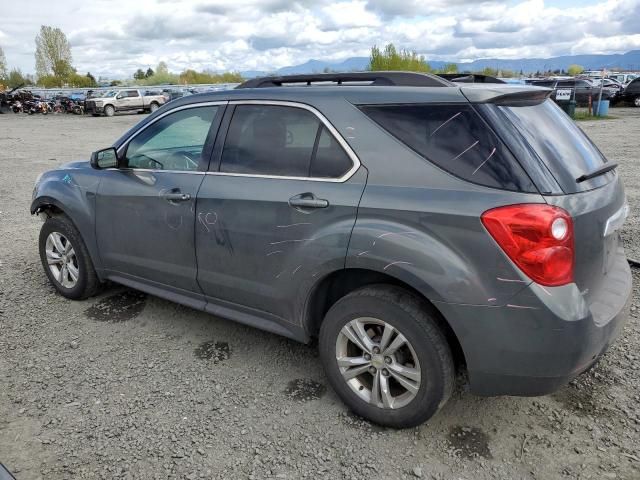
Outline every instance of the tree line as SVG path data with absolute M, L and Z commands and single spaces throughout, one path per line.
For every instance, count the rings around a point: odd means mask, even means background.
M 46 88 L 68 87 L 81 88 L 97 87 L 98 83 L 93 75 L 89 71 L 85 75 L 79 74 L 73 64 L 71 46 L 65 34 L 60 28 L 43 25 L 35 38 L 35 78 L 31 75 L 25 75 L 17 68 L 9 69 L 4 52 L 0 45 L 0 86 L 4 85 L 10 88 L 35 85 Z M 198 72 L 192 69 L 187 69 L 178 74 L 170 72 L 165 62 L 160 62 L 155 70 L 149 67 L 144 71 L 140 68 L 133 75 L 133 79 L 123 81 L 115 80 L 110 83 L 112 87 L 121 84 L 134 83 L 140 85 L 176 84 L 234 83 L 243 81 L 241 74 L 234 72 L 228 72 L 219 74 L 208 72 Z
M 427 73 L 461 73 L 456 63 L 448 63 L 439 69 L 432 68 L 430 64 L 425 60 L 424 56 L 418 55 L 415 51 L 411 51 L 403 49 L 398 50 L 391 42 L 382 49 L 376 46 L 372 47 L 370 57 L 370 61 L 368 70 L 373 71 L 395 70 L 420 72 Z M 486 67 L 484 69 L 467 73 L 473 73 L 496 77 L 510 78 L 524 75 L 524 71 L 516 72 L 511 70 Z M 535 76 L 566 75 L 575 76 L 583 72 L 584 68 L 579 65 L 573 64 L 568 67 L 566 72 L 562 69 L 544 72 L 536 72 Z

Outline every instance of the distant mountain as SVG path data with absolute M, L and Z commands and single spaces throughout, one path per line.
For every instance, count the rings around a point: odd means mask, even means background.
M 533 73 L 539 71 L 567 69 L 570 64 L 578 64 L 589 70 L 609 69 L 618 68 L 622 70 L 640 70 L 640 50 L 634 50 L 623 54 L 597 55 L 576 55 L 547 58 L 511 59 L 481 59 L 471 62 L 457 63 L 459 71 L 478 71 L 488 67 L 503 70 L 511 70 L 516 72 Z M 369 63 L 369 57 L 352 57 L 340 62 L 330 62 L 312 59 L 301 65 L 284 67 L 272 72 L 260 71 L 249 71 L 241 72 L 245 78 L 253 78 L 272 74 L 281 75 L 320 73 L 326 70 L 333 71 L 364 71 Z M 447 63 L 454 63 L 456 62 L 428 61 L 433 68 L 441 68 Z

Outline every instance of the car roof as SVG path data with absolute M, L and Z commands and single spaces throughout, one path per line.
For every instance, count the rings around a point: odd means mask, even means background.
M 465 83 L 448 86 L 434 87 L 383 86 L 357 85 L 326 86 L 322 85 L 257 88 L 247 88 L 201 93 L 176 100 L 171 104 L 177 106 L 205 102 L 230 101 L 278 101 L 302 103 L 313 105 L 342 99 L 356 105 L 425 103 L 461 103 L 476 102 L 487 103 L 506 96 L 535 96 L 548 95 L 550 89 L 528 85 L 504 84 L 471 84 Z

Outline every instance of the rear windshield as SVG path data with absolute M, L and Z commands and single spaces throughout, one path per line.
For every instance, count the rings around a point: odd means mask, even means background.
M 422 105 L 391 105 L 361 106 L 361 110 L 382 127 L 399 140 L 429 161 L 462 179 L 489 187 L 522 192 L 537 192 L 535 186 L 511 153 L 470 105 L 438 105 L 434 104 Z
M 515 126 L 556 179 L 565 193 L 574 193 L 592 189 L 606 184 L 615 176 L 612 172 L 578 184 L 575 180 L 582 175 L 597 169 L 606 163 L 606 159 L 581 129 L 550 99 L 540 104 L 532 106 L 502 106 L 498 107 Z

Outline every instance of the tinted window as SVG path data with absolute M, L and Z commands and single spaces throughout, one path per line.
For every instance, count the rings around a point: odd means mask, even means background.
M 205 143 L 214 118 L 218 108 L 217 106 L 207 106 L 181 110 L 166 116 L 151 125 L 131 140 L 126 150 L 126 160 L 129 168 L 138 168 L 164 170 L 196 170 L 200 162 Z
M 531 181 L 509 151 L 471 107 L 467 105 L 400 105 L 398 106 L 378 106 L 362 107 L 363 111 L 390 133 L 418 153 L 441 168 L 465 180 L 491 187 L 517 191 L 536 191 Z
M 576 184 L 576 178 L 603 165 L 607 161 L 580 128 L 550 99 L 540 104 L 533 106 L 498 107 L 511 121 L 516 128 L 524 137 L 554 176 L 566 193 L 571 193 L 591 189 L 604 184 L 613 178 L 613 174 L 604 175 L 591 180 Z
M 235 110 L 225 142 L 220 170 L 223 172 L 268 175 L 303 177 L 313 176 L 324 177 L 341 176 L 351 165 L 344 169 L 344 158 L 346 154 L 313 113 L 300 108 L 270 105 L 237 105 Z M 315 151 L 316 156 L 312 166 Z
M 338 178 L 343 176 L 353 165 L 352 161 L 334 137 L 329 132 L 326 127 L 322 127 L 315 156 L 312 162 L 310 176 L 321 178 Z

